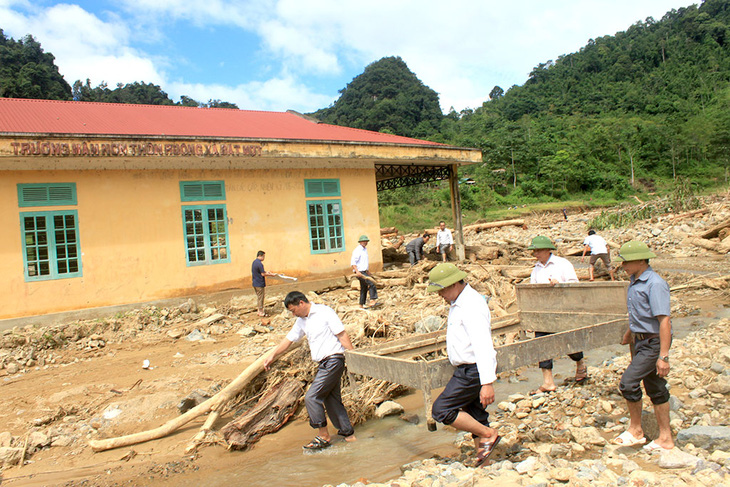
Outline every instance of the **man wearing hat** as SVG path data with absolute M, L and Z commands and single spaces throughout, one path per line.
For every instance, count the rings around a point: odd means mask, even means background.
M 353 272 L 357 277 L 360 283 L 360 296 L 359 303 L 362 308 L 367 308 L 366 303 L 368 291 L 370 295 L 370 307 L 376 306 L 378 297 L 374 281 L 368 271 L 369 267 L 367 248 L 366 249 L 369 239 L 366 234 L 359 237 L 359 245 L 353 251 L 351 259 L 351 264 Z
M 640 445 L 646 442 L 641 425 L 642 407 L 641 381 L 654 407 L 659 432 L 659 436 L 643 448 L 649 452 L 673 449 L 674 445 L 670 427 L 669 404 L 670 396 L 665 378 L 670 371 L 669 354 L 672 338 L 672 332 L 670 316 L 670 290 L 665 280 L 655 273 L 649 264 L 649 259 L 656 257 L 644 242 L 630 241 L 621 246 L 617 260 L 629 275 L 631 280 L 627 294 L 627 304 L 629 316 L 629 328 L 624 335 L 621 344 L 633 343 L 632 360 L 621 378 L 619 388 L 627 403 L 630 419 L 629 428 L 614 440 L 615 444 L 629 446 Z
M 537 260 L 530 277 L 530 284 L 550 284 L 554 286 L 559 283 L 578 282 L 575 270 L 571 262 L 564 258 L 554 255 L 551 251 L 556 249 L 550 238 L 543 236 L 536 236 L 527 248 L 532 251 L 533 255 Z M 552 358 L 538 363 L 543 375 L 543 382 L 536 392 L 552 392 L 556 390 L 552 372 L 553 364 Z M 575 382 L 580 383 L 584 382 L 588 379 L 583 352 L 578 352 L 568 355 L 576 364 Z M 535 331 L 535 337 L 538 338 L 552 333 Z
M 463 280 L 467 274 L 451 263 L 441 263 L 430 271 L 427 292 L 436 292 L 451 305 L 448 316 L 446 342 L 449 361 L 456 369 L 443 391 L 433 404 L 432 413 L 434 420 L 472 434 L 477 452 L 477 466 L 484 463 L 501 439 L 496 430 L 489 427 L 489 415 L 486 411 L 487 405 L 494 402 L 495 394 L 492 383 L 496 380 L 496 355 L 491 338 L 491 317 L 486 299 Z

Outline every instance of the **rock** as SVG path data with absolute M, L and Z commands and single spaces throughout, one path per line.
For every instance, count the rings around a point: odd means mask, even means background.
M 725 362 L 726 363 L 730 364 L 730 347 L 722 347 L 718 352 L 718 359 Z
M 385 401 L 376 408 L 375 415 L 378 418 L 382 418 L 390 415 L 394 415 L 403 413 L 405 409 L 401 405 L 394 401 Z
M 19 372 L 20 368 L 18 364 L 14 362 L 11 362 L 7 364 L 6 363 L 5 368 L 9 375 L 10 374 L 15 374 Z
M 666 469 L 682 468 L 695 466 L 700 460 L 700 458 L 685 452 L 677 448 L 673 448 L 672 450 L 662 451 L 658 463 L 659 467 Z
M 178 306 L 178 308 L 181 312 L 186 314 L 189 313 L 193 313 L 197 312 L 197 306 L 194 300 L 190 299 L 189 299 L 185 302 Z
M 708 451 L 717 450 L 730 451 L 730 427 L 726 426 L 693 426 L 687 429 L 679 431 L 677 435 L 677 443 L 681 446 L 691 443 L 696 447 Z
M 554 458 L 563 458 L 568 456 L 572 450 L 570 446 L 566 444 L 554 444 L 550 446 L 549 455 Z
M 0 447 L 0 464 L 3 465 L 9 465 L 7 466 L 18 464 L 22 455 L 22 448 Z
M 724 372 L 725 368 L 723 365 L 717 362 L 713 362 L 711 365 L 710 370 L 718 374 L 722 374 Z
M 198 341 L 205 340 L 205 336 L 200 330 L 196 329 L 190 333 L 186 336 L 186 340 L 191 341 Z
M 613 410 L 613 406 L 610 402 L 605 400 L 600 400 L 600 405 L 602 409 L 605 413 L 611 413 Z
M 654 228 L 651 230 L 651 234 L 655 237 L 659 236 L 662 232 L 662 229 L 658 228 Z
M 703 388 L 699 387 L 695 389 L 694 389 L 689 393 L 689 397 L 693 399 L 697 399 L 703 397 L 707 395 L 707 391 Z
M 244 326 L 236 333 L 238 334 L 245 337 L 252 337 L 256 335 L 257 333 L 253 327 L 249 326 Z
M 561 482 L 568 482 L 574 474 L 574 470 L 567 468 L 554 468 L 550 470 L 550 477 L 555 480 Z
M 74 437 L 67 435 L 63 435 L 56 437 L 52 440 L 51 445 L 53 447 L 66 447 L 71 445 L 74 441 Z
M 202 403 L 210 397 L 208 393 L 200 389 L 196 389 L 183 399 L 181 401 L 177 406 L 177 407 L 181 414 L 182 414 Z
M 33 452 L 41 449 L 51 444 L 51 440 L 45 433 L 38 431 L 29 434 L 27 441 L 27 451 L 32 453 Z
M 525 460 L 516 464 L 513 469 L 522 475 L 523 475 L 536 469 L 538 465 L 538 461 L 537 457 L 531 456 Z
M 432 332 L 437 331 L 443 328 L 446 323 L 444 319 L 436 316 L 431 315 L 424 318 L 415 324 L 415 333 L 428 333 Z
M 497 405 L 498 409 L 505 411 L 509 411 L 510 412 L 515 410 L 517 406 L 513 403 L 505 401 L 502 401 Z
M 11 433 L 6 431 L 7 432 L 4 432 L 0 433 L 0 447 L 10 447 L 12 444 L 13 437 Z
M 170 330 L 167 332 L 167 336 L 174 339 L 178 339 L 184 335 L 185 331 L 180 329 L 172 329 L 174 330 Z
M 669 404 L 671 412 L 672 411 L 678 411 L 682 408 L 684 407 L 684 403 L 679 399 L 675 396 L 671 395 L 669 400 Z
M 412 424 L 416 424 L 416 425 L 420 423 L 420 419 L 418 415 L 416 414 L 402 414 L 399 418 L 404 421 Z
M 227 329 L 225 325 L 224 325 L 215 324 L 210 326 L 208 330 L 211 335 L 222 335 L 226 333 Z
M 707 391 L 715 393 L 724 394 L 730 393 L 730 376 L 721 375 L 717 377 L 718 378 L 706 387 Z
M 570 428 L 569 430 L 575 442 L 581 445 L 593 445 L 604 446 L 606 445 L 606 441 L 600 434 L 597 428 L 593 427 L 585 427 L 581 428 Z

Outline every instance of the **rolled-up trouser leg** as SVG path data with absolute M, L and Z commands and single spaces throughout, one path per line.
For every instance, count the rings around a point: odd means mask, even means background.
M 440 395 L 434 402 L 432 409 L 432 416 L 434 420 L 448 425 L 454 422 L 460 411 L 464 411 L 470 415 L 477 421 L 485 426 L 489 426 L 489 415 L 479 400 L 481 385 L 477 368 L 475 364 L 458 366 L 453 375 Z
M 652 403 L 656 405 L 662 404 L 668 401 L 670 396 L 666 386 L 666 380 L 658 376 L 656 372 L 656 363 L 658 359 L 660 350 L 660 340 L 657 336 L 646 340 L 637 340 L 634 345 L 634 355 L 631 362 L 622 376 L 619 386 L 620 392 L 628 402 L 637 402 L 642 400 L 641 382 L 643 381 L 647 394 L 651 399 Z

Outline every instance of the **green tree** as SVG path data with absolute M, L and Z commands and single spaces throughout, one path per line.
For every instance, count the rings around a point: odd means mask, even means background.
M 50 53 L 45 53 L 40 44 L 30 35 L 25 36 L 22 40 L 16 41 L 7 37 L 0 28 L 0 97 L 7 97 L 44 99 L 67 100 L 71 99 L 71 88 L 61 75 L 55 63 L 55 57 Z

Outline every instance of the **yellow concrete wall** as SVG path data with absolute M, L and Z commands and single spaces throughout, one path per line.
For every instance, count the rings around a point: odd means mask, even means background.
M 266 251 L 265 269 L 306 279 L 348 273 L 351 253 L 360 234 L 365 233 L 375 242 L 379 241 L 379 224 L 374 169 L 366 169 L 196 170 L 168 170 L 4 171 L 0 180 L 0 223 L 5 230 L 0 237 L 0 319 L 118 304 L 122 304 L 250 286 L 250 267 L 258 249 Z M 78 278 L 26 282 L 24 278 L 21 234 L 19 213 L 23 211 L 58 210 L 71 207 L 18 208 L 17 183 L 50 183 L 54 182 L 75 182 L 78 200 L 79 234 L 83 276 Z M 225 180 L 231 263 L 189 267 L 186 263 L 179 184 L 180 180 Z M 340 179 L 343 221 L 346 243 L 345 252 L 326 254 L 310 254 L 304 179 Z M 377 244 L 368 247 L 372 268 L 381 269 L 383 260 Z

